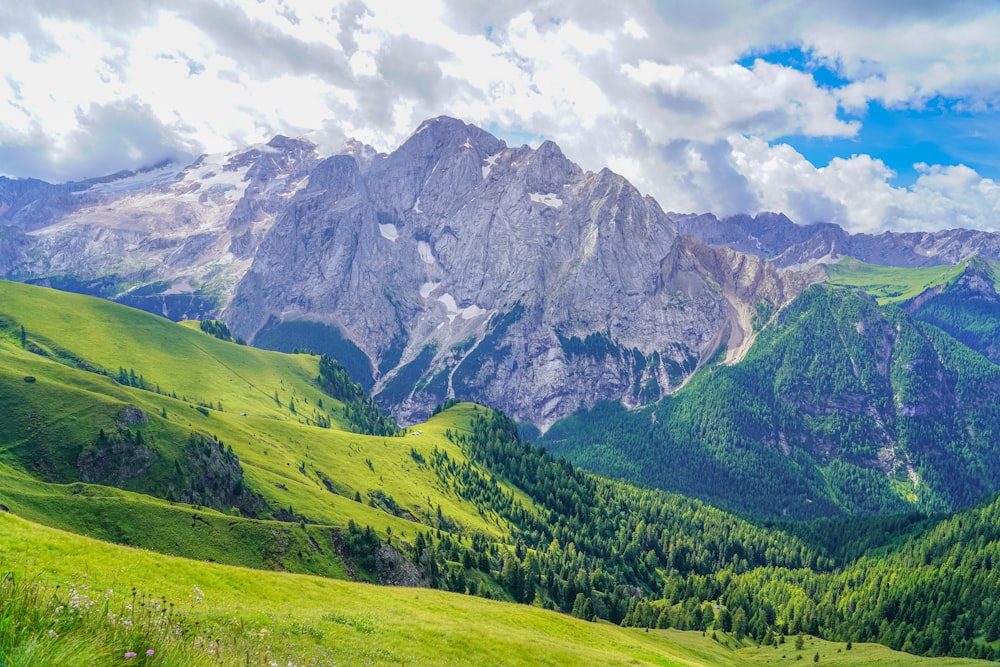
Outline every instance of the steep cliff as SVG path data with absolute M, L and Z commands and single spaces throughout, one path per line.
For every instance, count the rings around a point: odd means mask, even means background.
M 268 232 L 224 316 L 241 336 L 251 339 L 264 328 L 299 319 L 320 321 L 350 340 L 371 360 L 378 399 L 405 421 L 425 416 L 434 405 L 451 396 L 496 405 L 523 421 L 543 427 L 581 407 L 612 397 L 633 405 L 654 400 L 681 385 L 697 366 L 725 347 L 740 351 L 751 334 L 751 314 L 757 301 L 776 309 L 809 280 L 798 277 L 788 281 L 756 258 L 725 250 L 715 251 L 693 238 L 678 239 L 677 229 L 656 203 L 613 172 L 586 173 L 566 158 L 554 143 L 510 148 L 486 132 L 448 117 L 425 122 L 395 153 L 359 159 L 353 155 L 337 155 L 320 163 Z

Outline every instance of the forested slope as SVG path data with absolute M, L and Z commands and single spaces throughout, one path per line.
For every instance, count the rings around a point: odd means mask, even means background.
M 907 511 L 946 511 L 964 507 L 1000 487 L 999 410 L 992 398 L 1000 388 L 1000 368 L 937 328 L 916 320 L 896 305 L 878 306 L 872 298 L 851 289 L 817 285 L 803 293 L 763 328 L 743 362 L 732 366 L 717 365 L 703 370 L 683 390 L 651 407 L 629 412 L 614 404 L 604 404 L 556 424 L 540 442 L 591 470 L 706 499 L 722 506 L 757 515 L 801 517 Z

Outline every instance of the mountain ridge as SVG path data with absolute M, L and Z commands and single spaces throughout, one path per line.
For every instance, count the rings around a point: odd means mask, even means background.
M 834 223 L 814 223 L 800 226 L 782 213 L 764 212 L 754 216 L 743 214 L 720 218 L 712 214 L 669 214 L 682 232 L 692 234 L 714 247 L 723 246 L 758 256 L 786 271 L 806 267 L 819 263 L 831 263 L 845 257 L 852 257 L 868 263 L 904 267 L 922 267 L 958 263 L 976 255 L 995 260 L 1000 259 L 1000 233 L 958 228 L 927 232 L 850 233 Z
M 353 374 L 401 422 L 417 422 L 442 400 L 457 398 L 491 404 L 544 431 L 559 419 L 604 400 L 620 400 L 633 408 L 669 395 L 722 350 L 724 362 L 735 363 L 745 355 L 759 327 L 806 286 L 827 278 L 817 267 L 855 249 L 862 258 L 887 254 L 933 264 L 977 250 L 991 257 L 989 233 L 853 237 L 832 225 L 801 227 L 779 214 L 724 218 L 669 213 L 612 171 L 583 172 L 552 142 L 514 148 L 481 129 L 450 117 L 430 118 L 390 154 L 350 141 L 339 154 L 323 158 L 309 141 L 278 136 L 266 144 L 139 173 L 61 185 L 0 180 L 0 276 L 107 297 L 175 319 L 223 318 L 238 337 L 279 350 L 309 349 L 342 358 Z

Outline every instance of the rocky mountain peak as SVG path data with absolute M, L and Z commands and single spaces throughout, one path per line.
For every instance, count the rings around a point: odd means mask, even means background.
M 551 141 L 546 140 L 535 150 L 530 153 L 526 162 L 525 182 L 531 192 L 546 193 L 557 193 L 562 187 L 579 179 L 582 174 L 582 169 L 565 157 L 558 145 Z
M 447 116 L 441 116 L 424 122 L 418 128 L 392 155 L 406 160 L 439 161 L 447 154 L 459 151 L 475 151 L 481 156 L 492 155 L 506 148 L 506 144 L 487 132 L 475 126 Z
M 348 138 L 340 150 L 339 154 L 349 155 L 353 157 L 357 160 L 362 171 L 366 171 L 369 165 L 377 158 L 382 157 L 386 157 L 385 154 L 381 154 L 372 146 L 353 138 Z
M 0 237 L 0 272 L 41 277 L 70 275 L 100 282 L 102 294 L 175 318 L 221 314 L 235 334 L 252 341 L 332 352 L 351 362 L 351 373 L 376 391 L 379 401 L 404 421 L 421 418 L 446 397 L 486 402 L 543 428 L 578 409 L 612 398 L 637 406 L 675 390 L 723 345 L 738 346 L 749 338 L 752 305 L 763 298 L 777 308 L 798 289 L 763 262 L 732 251 L 716 251 L 693 237 L 678 243 L 678 225 L 655 202 L 613 171 L 584 172 L 553 142 L 511 148 L 488 132 L 450 117 L 426 120 L 397 150 L 385 155 L 352 141 L 337 155 L 322 159 L 311 141 L 282 137 L 226 155 L 205 155 L 183 169 L 170 169 L 87 188 L 84 195 L 22 186 L 7 214 L 35 219 L 32 235 Z M 320 334 L 297 338 L 306 329 Z
M 634 405 L 660 397 L 678 386 L 722 345 L 739 345 L 749 337 L 751 304 L 763 298 L 778 306 L 793 295 L 774 269 L 736 253 L 720 254 L 691 237 L 679 248 L 676 227 L 655 201 L 609 170 L 586 174 L 552 142 L 512 148 L 481 130 L 447 117 L 425 122 L 399 149 L 361 170 L 348 154 L 323 161 L 266 235 L 225 316 L 237 334 L 247 338 L 282 336 L 283 324 L 305 319 L 334 330 L 354 347 L 382 404 L 405 421 L 422 417 L 437 403 L 452 396 L 496 405 L 543 428 L 580 407 L 616 397 Z M 666 269 L 679 260 L 685 265 L 681 272 Z
M 962 274 L 957 281 L 957 286 L 974 293 L 981 298 L 996 302 L 998 299 L 996 284 L 996 271 L 985 258 L 979 255 L 975 255 L 968 259 Z

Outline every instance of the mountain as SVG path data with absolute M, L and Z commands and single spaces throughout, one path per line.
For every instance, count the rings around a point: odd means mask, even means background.
M 22 280 L 90 292 L 173 317 L 219 315 L 232 335 L 264 348 L 331 354 L 362 390 L 348 392 L 357 406 L 364 391 L 404 423 L 416 423 L 447 399 L 471 400 L 496 407 L 545 433 L 542 443 L 595 470 L 692 495 L 741 511 L 802 517 L 919 509 L 955 510 L 1000 487 L 990 456 L 994 415 L 969 393 L 967 378 L 989 383 L 1000 345 L 992 235 L 978 232 L 852 236 L 832 225 L 799 226 L 777 213 L 727 218 L 670 214 L 611 171 L 583 172 L 552 143 L 514 148 L 476 127 L 443 116 L 426 122 L 391 155 L 352 142 L 338 155 L 321 159 L 310 142 L 284 138 L 224 156 L 203 156 L 187 168 L 167 163 L 150 170 L 61 185 L 2 180 L 5 270 Z M 369 426 L 386 423 L 370 407 L 351 408 L 350 417 Z M 840 255 L 881 258 L 878 266 Z M 806 288 L 824 282 L 847 291 Z M 982 251 L 956 265 L 948 260 Z M 770 498 L 750 492 L 767 487 Z
M 797 224 L 782 214 L 764 213 L 753 216 L 742 214 L 720 219 L 711 214 L 672 214 L 668 216 L 674 221 L 681 233 L 693 235 L 714 247 L 726 247 L 757 256 L 782 269 L 807 267 L 817 263 L 830 263 L 849 257 L 871 264 L 905 267 L 924 267 L 958 263 L 974 256 L 1000 260 L 1000 234 L 978 230 L 956 229 L 929 232 L 884 232 L 880 234 L 851 234 L 833 223 Z
M 282 350 L 307 349 L 336 355 L 365 388 L 374 387 L 378 402 L 407 423 L 427 416 L 435 404 L 452 397 L 490 404 L 543 429 L 581 407 L 612 399 L 639 406 L 671 393 L 721 350 L 734 361 L 750 346 L 757 303 L 777 308 L 823 274 L 783 274 L 756 257 L 711 247 L 684 235 L 655 202 L 612 171 L 585 172 L 567 159 L 553 142 L 512 148 L 483 130 L 443 116 L 426 122 L 391 155 L 354 143 L 337 155 L 321 160 L 310 143 L 278 137 L 265 145 L 223 156 L 203 156 L 191 166 L 164 165 L 158 170 L 61 186 L 6 180 L 1 183 L 0 276 L 104 296 L 173 318 L 221 316 L 237 335 L 259 346 Z
M 930 290 L 910 305 L 909 309 L 918 320 L 932 324 L 987 358 L 995 364 L 1000 364 L 1000 298 L 997 287 L 1000 282 L 1000 273 L 995 265 L 976 256 L 966 264 L 963 270 L 954 280 L 938 289 Z
M 240 334 L 254 340 L 283 321 L 320 318 L 356 344 L 377 369 L 376 398 L 404 420 L 416 418 L 450 395 L 496 406 L 522 420 L 544 427 L 579 407 L 612 397 L 634 405 L 657 398 L 682 384 L 692 371 L 722 347 L 739 348 L 750 334 L 748 313 L 757 299 L 782 304 L 804 279 L 786 280 L 762 263 L 727 251 L 715 252 L 692 239 L 682 239 L 657 204 L 612 172 L 584 173 L 548 141 L 537 148 L 508 148 L 489 134 L 453 119 L 429 120 L 393 154 L 360 161 L 349 155 L 330 158 L 315 169 L 307 186 L 273 225 L 223 316 Z
M 188 167 L 169 162 L 141 172 L 126 172 L 81 182 L 55 185 L 33 180 L 20 181 L 0 178 L 0 276 L 110 298 L 177 320 L 213 314 L 231 298 L 232 289 L 250 265 L 256 246 L 288 199 L 304 184 L 310 169 L 318 160 L 313 143 L 277 136 L 268 143 L 225 155 L 203 155 Z

